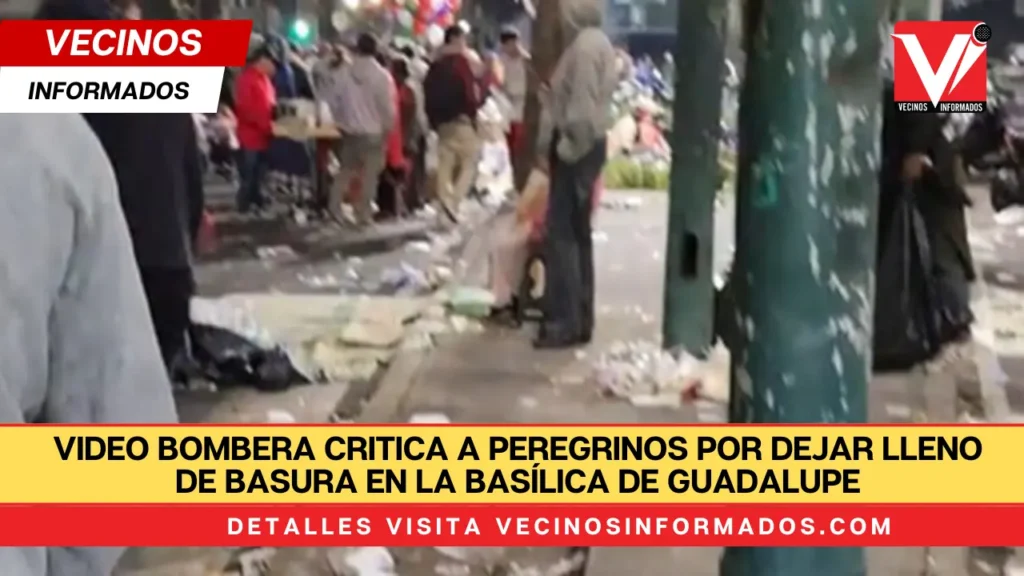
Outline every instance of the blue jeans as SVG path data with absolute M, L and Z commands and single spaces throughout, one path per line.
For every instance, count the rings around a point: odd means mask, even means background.
M 237 160 L 237 166 L 239 177 L 239 187 L 236 199 L 237 207 L 240 212 L 244 212 L 253 207 L 260 207 L 264 205 L 265 201 L 262 195 L 262 183 L 266 168 L 266 151 L 239 149 Z

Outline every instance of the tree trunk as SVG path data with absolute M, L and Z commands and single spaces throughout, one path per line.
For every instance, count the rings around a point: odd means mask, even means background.
M 197 0 L 198 7 L 196 11 L 200 19 L 209 20 L 224 19 L 224 8 L 222 0 Z
M 730 421 L 736 423 L 864 423 L 868 417 L 867 392 L 870 381 L 876 257 L 875 230 L 878 194 L 879 139 L 882 116 L 881 35 L 889 15 L 887 1 L 841 0 L 808 4 L 760 0 L 747 3 L 747 60 L 741 104 L 735 264 L 730 279 L 735 299 L 734 341 L 730 343 L 732 370 Z M 748 548 L 728 548 L 722 558 L 721 576 L 864 576 L 866 571 L 863 548 Z
M 513 159 L 516 189 L 520 190 L 524 185 L 536 157 L 541 154 L 547 154 L 547 151 L 536 150 L 540 109 L 537 97 L 537 90 L 540 83 L 549 79 L 565 47 L 565 41 L 561 23 L 560 0 L 538 0 L 536 5 L 537 13 L 533 27 L 531 52 L 532 64 L 528 82 L 528 94 L 524 120 L 525 128 L 525 137 L 518 155 Z
M 180 16 L 176 0 L 143 0 L 141 3 L 143 17 L 147 19 L 162 20 L 171 20 L 178 19 Z

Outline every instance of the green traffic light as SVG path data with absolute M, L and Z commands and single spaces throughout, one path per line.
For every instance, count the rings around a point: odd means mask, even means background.
M 298 39 L 303 40 L 309 37 L 311 32 L 309 24 L 305 21 L 300 19 L 294 22 L 292 28 L 294 34 Z

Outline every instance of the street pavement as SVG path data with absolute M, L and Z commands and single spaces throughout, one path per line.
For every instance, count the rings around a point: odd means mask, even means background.
M 976 312 L 979 316 L 979 324 L 975 330 L 978 346 L 982 351 L 980 371 L 982 375 L 984 398 L 988 419 L 1000 421 L 1024 421 L 1024 257 L 1024 208 L 1014 207 L 994 215 L 987 202 L 985 186 L 977 186 L 972 196 L 977 199 L 976 208 L 971 211 L 971 244 L 981 280 L 976 287 Z
M 611 398 L 591 382 L 595 361 L 611 349 L 623 344 L 657 343 L 662 302 L 667 196 L 656 192 L 608 192 L 609 204 L 598 213 L 595 223 L 598 322 L 594 342 L 584 350 L 535 352 L 530 346 L 531 330 L 488 327 L 484 334 L 448 335 L 433 350 L 403 353 L 410 360 L 397 359 L 357 420 L 403 422 L 415 417 L 443 417 L 455 422 L 522 422 L 545 423 L 582 422 L 712 422 L 724 420 L 726 398 L 719 393 L 675 406 L 638 406 L 623 398 Z M 875 378 L 871 386 L 870 413 L 873 422 L 952 421 L 969 412 L 975 417 L 1019 418 L 1024 412 L 1024 336 L 1018 337 L 1021 295 L 1024 290 L 1024 263 L 1017 258 L 1024 243 L 1024 216 L 1005 215 L 995 218 L 981 200 L 971 214 L 971 242 L 985 281 L 976 287 L 978 369 L 974 374 L 940 368 Z M 252 247 L 247 258 L 228 258 L 200 265 L 200 292 L 216 294 L 240 290 L 336 292 L 342 289 L 325 278 L 341 276 L 351 256 L 344 251 L 315 258 L 259 258 Z M 561 548 L 468 550 L 392 549 L 401 576 L 440 574 L 484 575 L 500 567 L 508 574 L 559 574 L 561 569 L 579 564 L 577 551 Z M 640 576 L 717 576 L 718 548 L 590 549 L 586 576 L 618 576 L 626 572 Z M 999 566 L 1008 562 L 1006 550 L 970 551 L 958 548 L 890 548 L 869 550 L 870 576 L 978 575 L 979 557 Z M 314 387 L 296 396 L 249 394 L 234 402 L 238 408 L 222 409 L 233 401 L 219 397 L 216 417 L 197 409 L 190 421 L 245 420 L 282 405 L 296 412 L 298 421 L 324 422 L 334 410 L 336 399 L 346 393 L 342 388 Z M 278 550 L 271 575 L 332 574 L 330 557 L 346 554 L 345 549 Z M 394 241 L 393 249 L 361 257 L 367 276 L 417 257 L 411 248 L 426 232 Z M 722 271 L 730 262 L 734 223 L 732 204 L 726 200 L 717 212 L 715 231 L 715 268 Z M 192 554 L 196 566 L 223 566 L 225 550 L 205 549 Z M 123 568 L 121 574 L 131 574 L 131 564 L 147 565 L 137 554 Z M 182 567 L 166 573 L 191 574 Z

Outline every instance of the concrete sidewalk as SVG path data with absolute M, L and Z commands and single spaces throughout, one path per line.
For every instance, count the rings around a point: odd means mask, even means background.
M 407 421 L 416 415 L 442 415 L 455 422 L 606 423 L 677 423 L 725 421 L 724 400 L 689 402 L 677 408 L 641 408 L 619 399 L 606 398 L 588 379 L 594 359 L 614 343 L 657 339 L 661 303 L 662 261 L 665 229 L 663 195 L 642 196 L 645 205 L 637 210 L 600 213 L 595 237 L 603 240 L 596 246 L 599 314 L 594 343 L 583 351 L 535 352 L 530 345 L 531 330 L 489 328 L 484 334 L 455 336 L 426 354 L 409 355 L 398 361 L 363 414 L 362 421 Z M 956 347 L 930 366 L 910 373 L 877 375 L 871 384 L 869 399 L 870 420 L 879 423 L 954 422 L 974 405 L 981 386 L 970 354 Z M 719 548 L 592 548 L 586 567 L 586 576 L 718 576 Z M 972 558 L 966 548 L 880 548 L 868 550 L 870 576 L 966 576 Z

